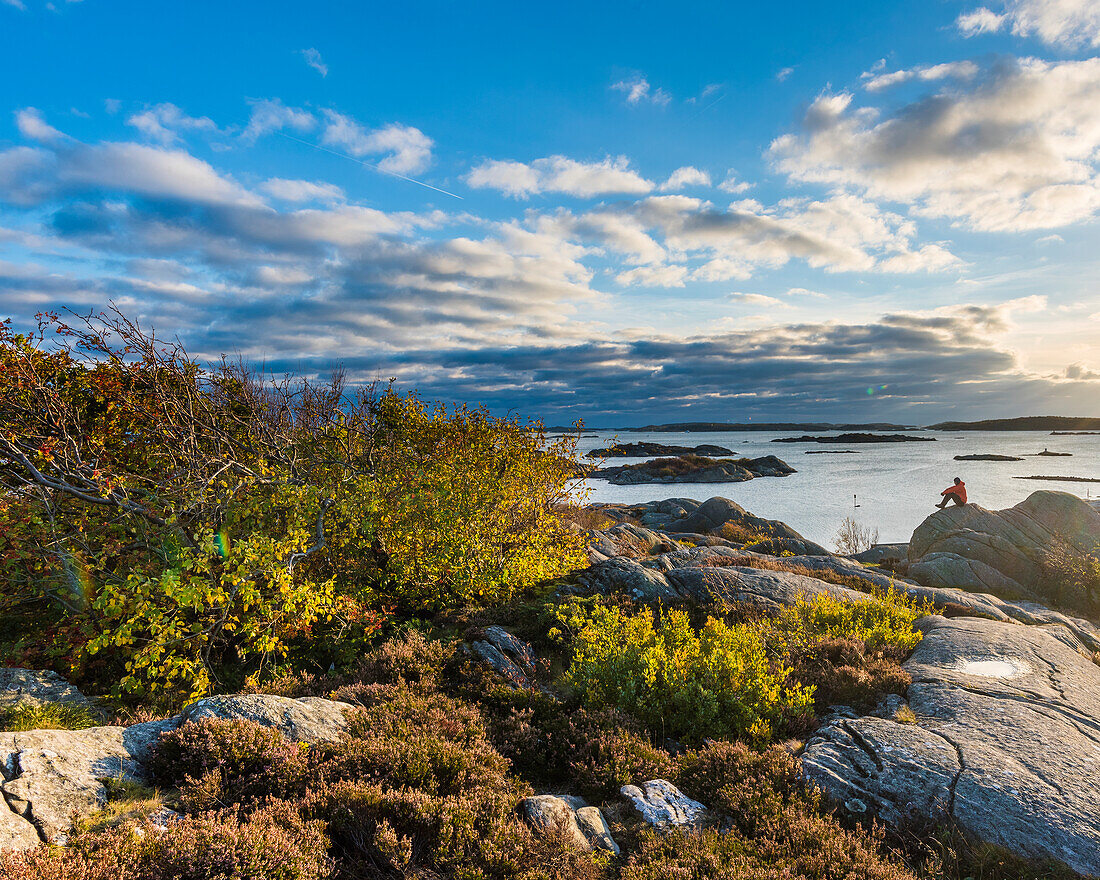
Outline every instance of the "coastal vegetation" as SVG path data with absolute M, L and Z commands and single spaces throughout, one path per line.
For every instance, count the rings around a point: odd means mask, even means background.
M 914 623 L 936 609 L 865 579 L 754 552 L 774 539 L 765 520 L 715 521 L 712 538 L 739 546 L 700 565 L 704 578 L 733 571 L 814 579 L 824 589 L 775 609 L 715 593 L 692 602 L 619 590 L 585 592 L 579 582 L 590 534 L 612 520 L 575 503 L 576 438 L 549 439 L 540 426 L 474 409 L 433 404 L 390 387 L 355 389 L 338 373 L 327 380 L 266 378 L 231 360 L 203 367 L 175 341 L 163 340 L 114 312 L 80 321 L 45 316 L 37 336 L 0 330 L 0 647 L 5 665 L 54 668 L 127 722 L 161 719 L 198 697 L 225 692 L 331 700 L 351 705 L 339 737 L 306 742 L 245 718 L 201 718 L 164 731 L 143 760 L 150 788 L 121 776 L 105 782 L 106 801 L 58 846 L 0 854 L 0 876 L 26 880 L 357 880 L 383 878 L 636 880 L 677 877 L 873 880 L 1072 877 L 1060 866 L 1025 862 L 967 839 L 950 823 L 894 831 L 839 810 L 802 777 L 797 753 L 835 705 L 868 712 L 905 693 L 911 680 L 900 665 L 923 638 Z M 569 793 L 600 807 L 621 852 L 577 847 L 561 827 L 540 833 L 516 811 L 524 798 L 546 791 Z M 624 805 L 620 788 L 665 779 L 707 806 L 706 818 L 686 829 L 655 829 Z M 48 704 L 0 711 L 0 730 L 86 728 L 101 722 L 90 710 Z M 531 652 L 518 679 L 476 652 L 489 628 Z M 1051 576 L 1094 597 L 1097 573 L 1051 557 Z M 890 717 L 913 723 L 905 705 Z M 833 595 L 825 585 L 860 591 Z

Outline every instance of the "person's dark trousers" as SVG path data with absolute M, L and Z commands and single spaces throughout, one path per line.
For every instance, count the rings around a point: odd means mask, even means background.
M 941 509 L 945 508 L 950 501 L 959 506 L 963 506 L 965 504 L 958 495 L 954 493 L 949 494 L 944 496 L 940 505 L 935 505 Z

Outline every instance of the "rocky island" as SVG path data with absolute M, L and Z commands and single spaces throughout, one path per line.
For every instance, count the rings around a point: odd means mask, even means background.
M 765 456 L 757 458 L 717 459 L 695 454 L 685 454 L 677 457 L 659 458 L 636 464 L 595 470 L 588 473 L 589 478 L 607 480 L 614 485 L 634 485 L 648 483 L 718 483 L 741 482 L 760 477 L 786 476 L 797 472 L 785 462 L 775 456 Z
M 732 450 L 721 446 L 704 444 L 693 447 L 689 447 L 651 442 L 632 442 L 634 443 L 617 444 L 604 448 L 592 450 L 585 455 L 591 458 L 669 456 L 676 456 L 692 454 L 699 456 L 709 456 L 732 455 Z
M 846 433 L 838 435 L 804 435 L 797 437 L 776 438 L 770 442 L 789 443 L 802 443 L 806 442 L 847 444 L 866 443 L 926 442 L 934 442 L 937 438 L 899 434 Z
M 954 456 L 954 460 L 959 461 L 987 461 L 1010 462 L 1019 461 L 1024 460 L 1020 457 L 997 454 L 984 453 L 982 454 L 976 454 L 958 455 Z

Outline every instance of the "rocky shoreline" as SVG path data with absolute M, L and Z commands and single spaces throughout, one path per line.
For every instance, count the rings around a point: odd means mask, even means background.
M 779 521 L 758 518 L 728 499 L 671 499 L 634 505 L 596 504 L 589 511 L 609 524 L 586 532 L 589 563 L 557 586 L 560 597 L 606 596 L 625 603 L 741 607 L 766 618 L 822 595 L 843 603 L 866 603 L 870 592 L 894 590 L 931 606 L 916 624 L 922 638 L 901 665 L 902 683 L 869 709 L 834 703 L 804 743 L 793 745 L 802 778 L 822 788 L 836 809 L 860 821 L 874 820 L 901 829 L 951 822 L 974 839 L 998 845 L 1021 857 L 1058 860 L 1083 875 L 1100 874 L 1100 815 L 1095 802 L 1100 780 L 1100 627 L 1086 618 L 1054 609 L 1044 589 L 1044 552 L 1056 540 L 1082 560 L 1100 544 L 1100 511 L 1070 494 L 1040 490 L 1012 509 L 992 512 L 970 504 L 934 512 L 904 545 L 879 545 L 855 556 L 836 556 Z M 203 719 L 244 719 L 300 744 L 340 742 L 354 705 L 335 699 L 239 693 L 200 700 L 172 717 L 130 725 L 0 733 L 0 850 L 66 843 L 73 821 L 104 806 L 108 779 L 146 783 L 150 751 L 161 736 Z M 625 855 L 614 835 L 627 819 L 658 832 L 707 827 L 713 805 L 657 775 L 620 786 L 618 797 L 598 804 L 554 790 L 518 798 L 514 808 L 536 834 L 561 835 L 578 851 Z M 456 660 L 482 667 L 512 688 L 555 697 L 540 677 L 540 660 L 530 644 L 497 624 L 470 629 L 456 651 Z M 66 703 L 93 704 L 56 674 L 9 668 L 0 674 L 0 705 Z M 167 834 L 181 815 L 163 809 L 146 827 Z

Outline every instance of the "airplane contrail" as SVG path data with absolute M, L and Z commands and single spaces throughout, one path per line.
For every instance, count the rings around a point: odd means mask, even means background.
M 276 132 L 283 137 L 311 147 L 320 151 L 352 161 L 380 172 L 455 198 L 460 200 L 464 200 L 462 196 L 383 168 L 376 164 L 367 162 L 350 155 L 333 150 L 305 140 L 281 132 Z

